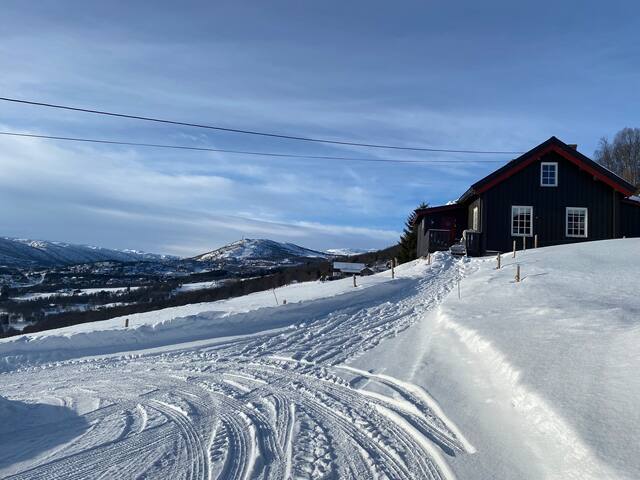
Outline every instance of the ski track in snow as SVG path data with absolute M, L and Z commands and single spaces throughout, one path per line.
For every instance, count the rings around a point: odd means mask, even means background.
M 308 479 L 352 478 L 363 479 L 452 479 L 452 475 L 445 458 L 475 451 L 424 390 L 391 377 L 346 367 L 342 364 L 411 326 L 428 310 L 434 308 L 453 287 L 461 263 L 444 256 L 420 277 L 366 305 L 345 305 L 327 315 L 309 318 L 295 329 L 244 338 L 232 342 L 179 349 L 170 352 L 77 359 L 2 374 L 3 395 L 30 403 L 46 397 L 66 406 L 81 402 L 94 410 L 79 415 L 86 424 L 66 442 L 49 449 L 30 440 L 42 433 L 68 428 L 65 419 L 14 431 L 12 444 L 2 447 L 9 458 L 0 459 L 0 477 L 16 479 L 153 478 L 215 479 L 291 478 Z M 378 392 L 358 389 L 365 379 L 368 386 L 379 385 Z M 31 398 L 21 393 L 28 382 Z M 90 386 L 90 392 L 77 386 Z M 22 450 L 12 454 L 11 448 Z

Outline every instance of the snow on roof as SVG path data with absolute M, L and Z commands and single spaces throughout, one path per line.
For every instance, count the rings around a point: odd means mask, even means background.
M 333 270 L 339 270 L 343 272 L 354 273 L 358 273 L 362 271 L 362 270 L 366 268 L 366 264 L 362 263 L 338 262 L 333 262 Z

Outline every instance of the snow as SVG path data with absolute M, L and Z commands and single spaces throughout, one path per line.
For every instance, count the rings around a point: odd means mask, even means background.
M 478 447 L 478 453 L 454 465 L 462 478 L 503 478 L 517 474 L 517 478 L 638 478 L 640 474 L 640 414 L 636 405 L 640 390 L 638 344 L 640 340 L 640 298 L 638 294 L 637 263 L 629 260 L 640 258 L 640 241 L 636 238 L 553 247 L 519 252 L 515 259 L 503 254 L 501 271 L 495 271 L 495 258 L 470 264 L 478 270 L 461 281 L 461 298 L 451 295 L 413 329 L 355 361 L 355 365 L 368 365 L 383 358 L 404 358 L 399 362 L 386 362 L 384 371 L 424 386 L 445 408 L 470 441 Z M 521 265 L 522 282 L 514 283 L 515 264 Z M 410 358 L 400 357 L 406 351 L 414 352 Z
M 181 292 L 185 292 L 198 290 L 205 289 L 210 289 L 218 287 L 222 285 L 225 281 L 207 281 L 203 282 L 196 282 L 183 284 L 175 291 Z
M 46 478 L 71 476 L 237 478 L 469 478 L 568 479 L 639 478 L 640 470 L 639 368 L 640 306 L 635 258 L 640 258 L 640 239 L 627 239 L 536 249 L 502 256 L 502 270 L 495 270 L 495 258 L 467 260 L 436 253 L 430 266 L 421 260 L 397 267 L 395 280 L 387 272 L 359 279 L 355 289 L 351 279 L 296 284 L 227 300 L 179 307 L 129 316 L 131 328 L 125 330 L 123 318 L 0 340 L 1 395 L 0 400 L 0 476 Z M 514 282 L 515 263 L 522 267 L 522 282 Z

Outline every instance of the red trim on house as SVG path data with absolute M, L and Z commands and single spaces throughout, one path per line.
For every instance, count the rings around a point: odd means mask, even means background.
M 545 155 L 549 153 L 554 152 L 558 154 L 567 160 L 573 163 L 614 189 L 622 193 L 626 196 L 632 196 L 634 192 L 622 187 L 613 180 L 576 157 L 567 153 L 566 151 L 555 145 L 550 145 L 532 156 L 518 163 L 497 177 L 493 179 L 478 189 L 476 193 L 480 194 L 485 192 L 528 166 L 532 163 L 539 160 Z

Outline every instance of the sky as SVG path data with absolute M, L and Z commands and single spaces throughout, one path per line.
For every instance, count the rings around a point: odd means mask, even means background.
M 554 135 L 591 157 L 600 139 L 626 127 L 640 127 L 640 4 L 636 1 L 493 1 L 483 2 L 275 1 L 93 2 L 59 0 L 32 2 L 3 0 L 0 18 L 0 96 L 234 128 L 367 143 L 459 149 L 526 151 Z M 269 238 L 315 248 L 377 248 L 395 244 L 408 214 L 422 201 L 435 206 L 457 198 L 472 184 L 515 155 L 473 155 L 360 148 L 260 137 L 77 113 L 0 101 L 0 131 L 296 154 L 432 161 L 447 160 L 451 163 L 411 164 L 299 159 L 88 144 L 0 136 L 0 236 L 53 240 L 188 256 L 204 252 L 241 238 Z

